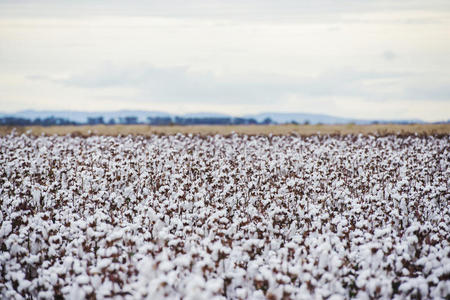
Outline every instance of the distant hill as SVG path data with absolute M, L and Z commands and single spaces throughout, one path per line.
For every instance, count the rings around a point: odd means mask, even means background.
M 321 114 L 295 113 L 273 113 L 269 112 L 267 113 L 263 113 L 252 115 L 246 115 L 245 118 L 253 118 L 260 122 L 268 118 L 277 123 L 290 123 L 295 122 L 301 124 L 307 123 L 312 124 L 346 124 L 351 123 L 363 125 L 365 124 L 382 123 L 396 123 L 400 124 L 405 123 L 424 123 L 423 121 L 415 119 L 413 120 L 373 120 L 359 119 L 345 118 Z
M 189 113 L 181 115 L 178 115 L 184 118 L 232 118 L 233 116 L 225 114 L 217 113 L 199 112 L 197 113 Z
M 350 123 L 367 124 L 373 122 L 369 120 L 358 120 L 354 119 L 337 117 L 328 115 L 318 114 L 296 113 L 272 113 L 271 112 L 244 116 L 248 118 L 253 118 L 260 122 L 268 118 L 275 122 L 280 123 L 287 123 L 296 122 L 300 124 L 307 122 L 311 124 L 319 124 L 317 123 L 326 124 L 345 124 Z
M 146 123 L 148 117 L 156 118 L 159 117 L 169 117 L 173 119 L 176 117 L 189 118 L 235 118 L 237 117 L 225 114 L 204 112 L 184 114 L 180 114 L 176 115 L 160 111 L 145 111 L 129 110 L 94 112 L 72 111 L 45 111 L 25 110 L 14 113 L 0 113 L 0 117 L 8 117 L 23 118 L 33 120 L 38 118 L 43 119 L 51 117 L 61 118 L 80 123 L 86 123 L 89 118 L 94 118 L 103 117 L 104 122 L 107 123 L 112 119 L 117 122 L 126 117 L 136 117 L 139 123 Z M 399 124 L 406 123 L 425 123 L 420 120 L 370 120 L 346 118 L 339 117 L 322 114 L 294 113 L 279 113 L 267 112 L 265 113 L 246 115 L 241 118 L 254 119 L 260 123 L 269 118 L 275 123 L 282 124 L 295 122 L 301 124 L 307 123 L 312 124 L 346 124 L 350 123 L 361 124 L 384 123 L 395 123 Z

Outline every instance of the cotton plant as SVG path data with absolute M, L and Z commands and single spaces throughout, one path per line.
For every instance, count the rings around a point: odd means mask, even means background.
M 114 137 L 36 136 L 11 134 L 0 139 L 0 297 L 8 299 L 52 299 L 58 297 L 73 299 L 297 299 L 446 298 L 450 293 L 450 247 L 449 136 L 278 136 L 214 135 L 122 136 Z

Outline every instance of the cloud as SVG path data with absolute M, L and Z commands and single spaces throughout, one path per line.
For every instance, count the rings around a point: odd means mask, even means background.
M 422 16 L 402 18 L 396 13 L 400 11 L 441 12 L 449 9 L 448 0 L 435 0 L 423 1 L 419 0 L 397 1 L 382 0 L 374 1 L 348 0 L 338 2 L 331 0 L 303 1 L 293 0 L 281 0 L 277 1 L 265 0 L 256 1 L 250 0 L 230 0 L 226 1 L 216 0 L 205 1 L 199 0 L 188 1 L 176 0 L 170 1 L 158 0 L 148 1 L 130 0 L 126 2 L 117 0 L 78 1 L 62 0 L 44 0 L 37 3 L 32 0 L 3 0 L 0 4 L 0 16 L 53 17 L 57 16 L 63 18 L 85 16 L 135 16 L 154 17 L 224 19 L 237 19 L 263 21 L 298 21 L 302 19 L 306 21 L 320 22 L 328 20 L 334 22 L 341 19 L 343 14 L 364 14 L 376 12 L 385 13 L 394 13 L 395 17 L 389 20 L 398 22 L 401 18 L 405 22 L 425 21 Z M 427 22 L 434 22 L 433 18 L 425 18 Z M 358 21 L 367 21 L 363 15 Z M 386 23 L 387 19 L 377 20 Z
M 181 106 L 186 110 L 211 110 L 238 113 L 248 108 L 247 112 L 270 110 L 303 111 L 306 105 L 317 112 L 332 114 L 342 106 L 341 116 L 359 117 L 358 113 L 380 107 L 380 118 L 393 102 L 417 108 L 407 116 L 421 118 L 422 108 L 426 102 L 447 116 L 450 89 L 447 29 L 449 24 L 450 2 L 442 0 L 369 1 L 345 0 L 342 4 L 332 0 L 305 1 L 289 0 L 271 1 L 267 0 L 193 1 L 131 0 L 126 3 L 118 0 L 75 1 L 63 0 L 44 0 L 37 3 L 31 0 L 0 0 L 0 97 L 11 101 L 0 103 L 2 109 L 57 106 L 61 108 L 95 109 L 152 108 L 177 112 Z
M 410 93 L 412 99 L 426 99 L 436 101 L 445 101 L 450 102 L 450 80 L 441 80 L 441 82 L 430 82 L 426 83 L 422 82 L 417 82 L 417 84 L 410 87 Z
M 384 52 L 383 52 L 382 56 L 385 60 L 390 61 L 392 61 L 396 59 L 397 57 L 397 55 L 393 52 L 389 50 L 388 50 Z
M 132 100 L 149 101 L 164 101 L 184 103 L 225 103 L 236 104 L 243 103 L 264 105 L 285 99 L 292 95 L 299 95 L 312 100 L 327 97 L 345 97 L 358 98 L 374 101 L 386 101 L 392 99 L 423 100 L 450 100 L 450 83 L 440 80 L 424 80 L 424 75 L 405 72 L 389 72 L 363 71 L 352 68 L 345 68 L 327 71 L 313 77 L 288 77 L 280 75 L 255 74 L 246 78 L 235 79 L 216 76 L 210 72 L 193 72 L 186 66 L 162 68 L 147 64 L 141 64 L 130 66 L 104 65 L 96 69 L 62 78 L 51 78 L 41 75 L 29 77 L 36 80 L 50 80 L 61 85 L 86 89 L 105 89 L 126 88 L 136 90 Z
M 102 88 L 131 87 L 135 88 L 140 99 L 156 100 L 176 102 L 215 102 L 228 101 L 232 103 L 238 103 L 244 101 L 256 101 L 263 103 L 276 99 L 289 90 L 287 84 L 267 85 L 261 82 L 243 82 L 224 79 L 214 76 L 211 72 L 197 73 L 191 72 L 188 67 L 183 66 L 179 67 L 160 68 L 150 65 L 143 64 L 138 66 L 119 67 L 115 66 L 104 66 L 96 70 L 59 79 L 53 79 L 53 81 L 64 85 L 91 89 Z

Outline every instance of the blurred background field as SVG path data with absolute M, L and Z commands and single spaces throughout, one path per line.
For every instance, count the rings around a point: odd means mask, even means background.
M 64 135 L 68 134 L 85 136 L 94 135 L 107 135 L 111 136 L 124 135 L 139 135 L 166 134 L 170 135 L 179 133 L 186 134 L 192 134 L 211 135 L 218 134 L 227 135 L 233 133 L 252 135 L 286 135 L 295 134 L 299 135 L 332 134 L 376 134 L 380 135 L 395 134 L 401 135 L 406 134 L 435 135 L 450 135 L 450 124 L 417 124 L 401 125 L 393 124 L 359 125 L 350 124 L 344 125 L 245 125 L 235 126 L 231 125 L 223 126 L 202 125 L 190 126 L 160 126 L 138 125 L 98 125 L 92 126 L 88 125 L 76 126 L 51 126 L 47 127 L 39 126 L 26 126 L 22 127 L 0 126 L 0 135 L 4 136 L 10 133 L 14 130 L 18 133 L 28 133 L 34 135 L 39 135 L 43 134 L 48 135 Z

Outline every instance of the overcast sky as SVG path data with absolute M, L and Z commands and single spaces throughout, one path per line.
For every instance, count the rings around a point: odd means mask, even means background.
M 158 110 L 172 113 L 217 112 L 238 115 L 263 112 L 292 112 L 321 113 L 344 117 L 372 119 L 419 119 L 434 121 L 450 119 L 450 0 L 408 1 L 299 1 L 289 0 L 267 1 L 262 0 L 190 1 L 86 1 L 51 0 L 45 1 L 1 0 L 0 5 L 0 111 L 11 112 L 27 109 L 48 110 L 86 110 L 91 111 L 129 109 Z

